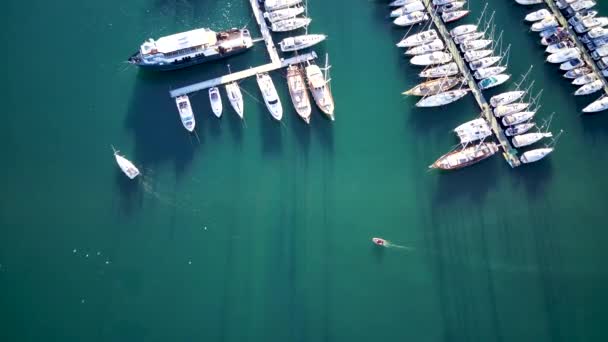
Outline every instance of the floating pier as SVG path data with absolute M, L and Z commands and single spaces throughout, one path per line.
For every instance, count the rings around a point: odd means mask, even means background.
M 270 63 L 222 76 L 190 85 L 175 89 L 170 91 L 170 95 L 172 98 L 228 83 L 236 81 L 253 76 L 259 73 L 268 72 L 286 67 L 292 64 L 302 63 L 317 58 L 316 52 L 312 52 L 285 59 L 281 59 L 271 36 L 271 33 L 264 18 L 264 14 L 257 0 L 249 0 L 257 22 L 260 27 L 260 31 L 268 51 L 271 61 Z
M 442 37 L 459 69 L 466 80 L 470 89 L 474 96 L 482 112 L 483 117 L 487 120 L 493 132 L 497 138 L 503 150 L 503 156 L 510 166 L 513 168 L 521 165 L 521 161 L 517 155 L 518 151 L 512 147 L 496 117 L 493 114 L 492 109 L 467 66 L 442 19 L 433 11 L 432 0 L 423 0 L 428 12 L 432 19 L 436 27 L 438 32 Z
M 608 95 L 608 82 L 597 65 L 595 61 L 591 57 L 585 45 L 581 42 L 577 33 L 573 30 L 565 17 L 561 11 L 556 5 L 554 0 L 545 0 L 545 2 L 552 12 L 555 17 L 563 28 L 568 31 L 577 46 L 581 52 L 581 56 L 587 64 L 592 67 L 594 73 L 601 82 L 602 80 L 604 93 Z

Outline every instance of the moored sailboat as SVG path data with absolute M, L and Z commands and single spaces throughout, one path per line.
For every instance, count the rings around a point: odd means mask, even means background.
M 503 105 L 507 105 L 521 98 L 526 92 L 524 91 L 517 90 L 515 91 L 511 91 L 502 93 L 494 96 L 490 98 L 490 103 L 493 107 L 497 107 Z
M 426 69 L 420 72 L 419 76 L 423 78 L 436 78 L 456 75 L 460 72 L 456 63 L 451 61 L 450 63 L 441 65 L 431 68 Z
M 521 156 L 520 159 L 523 163 L 530 163 L 535 162 L 542 159 L 551 153 L 555 149 L 551 148 L 538 148 L 540 149 L 536 149 L 524 152 Z
M 438 35 L 435 29 L 425 31 L 403 38 L 400 42 L 396 43 L 397 47 L 412 47 L 429 43 L 437 39 Z
M 133 179 L 138 176 L 140 172 L 136 166 L 130 161 L 123 156 L 122 156 L 118 153 L 121 152 L 117 150 L 112 146 L 111 145 L 115 158 L 115 159 L 118 165 L 121 170 L 128 178 Z
M 531 122 L 526 122 L 528 123 L 523 123 L 515 125 L 508 127 L 505 131 L 506 136 L 514 136 L 528 132 L 529 130 L 535 126 L 535 124 Z
M 187 95 L 176 96 L 175 100 L 178 110 L 182 124 L 187 131 L 192 132 L 195 127 L 195 120 L 192 109 L 189 99 Z
M 463 81 L 462 79 L 457 77 L 446 77 L 448 78 L 436 79 L 430 80 L 423 83 L 417 85 L 409 90 L 402 93 L 404 95 L 421 96 L 425 96 L 438 94 L 447 91 Z
M 319 67 L 315 64 L 309 64 L 305 69 L 306 76 L 309 88 L 317 105 L 321 111 L 327 115 L 329 119 L 333 121 L 335 120 L 334 113 L 334 101 L 329 84 L 329 80 Z M 324 69 L 327 73 L 329 69 L 328 62 L 326 55 L 326 65 Z
M 434 95 L 429 96 L 422 99 L 415 105 L 418 107 L 435 107 L 449 104 L 458 100 L 465 96 L 469 91 L 466 89 L 458 89 L 444 92 Z
M 512 141 L 513 145 L 517 148 L 528 146 L 533 144 L 539 141 L 544 138 L 549 138 L 553 137 L 551 132 L 537 132 L 533 133 L 530 133 L 513 136 Z
M 212 110 L 216 117 L 220 118 L 222 114 L 223 107 L 222 105 L 221 96 L 218 88 L 217 87 L 213 87 L 209 89 L 209 97 Z

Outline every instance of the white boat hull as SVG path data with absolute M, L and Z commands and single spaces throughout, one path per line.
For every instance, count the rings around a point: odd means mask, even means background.
M 520 160 L 524 163 L 530 163 L 535 162 L 542 159 L 548 155 L 552 152 L 553 152 L 553 148 L 539 148 L 541 149 L 537 149 L 524 152 L 520 158 Z
M 219 118 L 221 117 L 223 109 L 221 98 L 221 96 L 218 88 L 217 87 L 213 87 L 209 89 L 209 97 L 212 110 L 215 116 Z

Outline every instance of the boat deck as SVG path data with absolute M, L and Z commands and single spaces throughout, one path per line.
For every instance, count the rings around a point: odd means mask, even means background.
M 437 31 L 442 37 L 452 56 L 463 76 L 466 80 L 470 89 L 474 96 L 482 112 L 483 117 L 487 120 L 493 132 L 500 144 L 503 150 L 503 156 L 508 163 L 512 168 L 520 166 L 521 162 L 517 155 L 519 151 L 513 148 L 497 118 L 493 115 L 491 106 L 485 98 L 482 92 L 470 71 L 459 50 L 452 38 L 446 26 L 440 16 L 433 13 L 432 6 L 432 0 L 423 0 L 428 11 L 437 29 Z
M 303 63 L 318 57 L 314 51 L 313 52 L 281 60 L 277 63 L 270 63 L 252 68 L 222 76 L 183 87 L 175 89 L 170 91 L 170 96 L 175 97 L 183 95 L 228 83 L 253 76 L 259 73 L 267 72 L 283 68 L 293 64 Z
M 587 50 L 585 45 L 581 42 L 577 34 L 570 26 L 567 20 L 555 3 L 555 0 L 545 0 L 545 2 L 552 12 L 562 27 L 568 30 L 575 42 L 577 46 L 581 51 L 583 59 L 588 65 L 592 67 L 594 74 L 602 81 L 604 93 L 608 95 L 608 82 L 595 62 Z

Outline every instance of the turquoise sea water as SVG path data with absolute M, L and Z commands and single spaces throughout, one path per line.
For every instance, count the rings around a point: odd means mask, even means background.
M 453 173 L 427 172 L 427 166 L 457 142 L 449 130 L 479 113 L 472 96 L 440 110 L 416 110 L 413 99 L 399 94 L 417 83 L 417 68 L 411 67 L 394 45 L 405 32 L 388 22 L 385 1 L 309 0 L 310 32 L 329 34 L 329 39 L 315 50 L 330 55 L 337 121 L 330 123 L 315 110 L 310 128 L 288 108 L 281 124 L 274 122 L 261 102 L 255 79 L 244 80 L 246 122 L 241 123 L 226 102 L 222 120 L 212 117 L 206 91 L 191 96 L 201 142 L 185 134 L 168 90 L 225 73 L 228 61 L 234 71 L 267 62 L 264 45 L 229 60 L 168 73 L 143 72 L 122 62 L 146 39 L 198 27 L 222 28 L 247 26 L 259 35 L 246 0 L 151 0 L 90 2 L 33 0 L 27 3 L 8 1 L 2 10 L 3 76 L 1 95 L 4 120 L 0 126 L 3 161 L 0 171 L 0 341 L 305 341 L 606 341 L 608 337 L 604 322 L 608 283 L 606 233 L 608 115 L 580 117 L 580 110 L 594 98 L 573 99 L 574 88 L 547 64 L 537 39 L 522 20 L 528 10 L 506 0 L 490 0 L 488 9 L 497 11 L 496 24 L 512 47 L 509 71 L 516 77 L 535 64 L 530 77 L 544 90 L 542 116 L 555 112 L 553 130 L 565 129 L 554 154 L 542 162 L 512 170 L 499 155 L 473 167 Z M 116 168 L 109 144 L 115 145 L 141 168 L 144 177 L 131 183 Z M 272 73 L 285 108 L 291 107 L 282 72 Z M 369 239 L 379 235 L 408 249 L 377 249 Z M 473 14 L 461 22 L 472 22 L 481 12 L 483 1 L 470 1 Z M 601 2 L 599 12 L 608 16 L 608 3 Z

